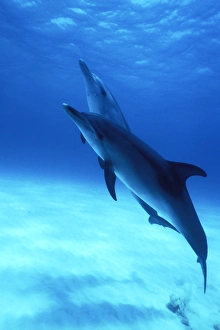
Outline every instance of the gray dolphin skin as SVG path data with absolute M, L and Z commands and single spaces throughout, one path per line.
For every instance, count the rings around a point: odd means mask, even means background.
M 198 257 L 197 260 L 201 265 L 204 278 L 204 294 L 206 290 L 207 267 L 206 262 L 208 249 L 206 236 L 195 210 L 186 187 L 186 181 L 190 176 L 197 175 L 205 177 L 206 173 L 198 167 L 193 165 L 168 161 L 161 156 L 149 146 L 133 134 L 126 129 L 99 114 L 79 112 L 67 104 L 63 104 L 64 109 L 75 123 L 89 144 L 98 155 L 103 169 L 107 187 L 112 197 L 116 200 L 115 185 L 116 176 L 131 190 L 134 196 L 150 216 L 149 223 L 156 223 L 166 227 L 169 227 L 179 232 L 183 235 Z
M 85 62 L 81 58 L 79 61 L 79 65 L 84 78 L 85 88 L 86 89 L 87 101 L 89 107 L 89 111 L 94 113 L 98 113 L 122 126 L 128 130 L 130 130 L 128 125 L 120 108 L 117 102 L 112 94 L 108 88 L 98 76 L 91 72 Z

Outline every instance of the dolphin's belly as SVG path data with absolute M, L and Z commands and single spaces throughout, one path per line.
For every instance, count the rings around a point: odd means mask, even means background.
M 114 170 L 117 177 L 132 191 L 144 201 L 159 212 L 161 216 L 168 213 L 170 207 L 167 201 L 167 194 L 162 188 L 159 182 L 159 176 L 158 169 L 153 168 L 151 164 L 143 157 L 138 153 L 134 153 L 132 158 L 130 157 L 120 158 L 120 161 L 114 163 Z

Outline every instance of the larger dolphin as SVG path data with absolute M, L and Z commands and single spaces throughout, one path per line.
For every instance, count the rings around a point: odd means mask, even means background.
M 112 94 L 108 88 L 98 76 L 91 72 L 85 62 L 81 58 L 79 61 L 79 65 L 84 78 L 85 87 L 86 91 L 87 101 L 89 107 L 89 111 L 94 113 L 98 113 L 122 126 L 128 130 L 130 129 L 124 116 L 117 102 Z
M 170 220 L 172 226 L 184 236 L 198 257 L 197 261 L 201 264 L 204 278 L 204 293 L 206 289 L 207 266 L 206 265 L 207 253 L 208 249 L 206 236 L 197 215 L 187 190 L 186 185 L 187 178 L 194 175 L 206 176 L 206 173 L 198 167 L 193 165 L 168 161 L 162 157 L 148 145 L 127 130 L 111 121 L 98 114 L 84 113 L 79 112 L 67 104 L 63 104 L 64 109 L 73 120 L 88 142 L 94 150 L 99 156 L 103 163 L 106 183 L 109 191 L 114 198 L 115 191 L 114 188 L 116 176 L 142 201 L 151 208 L 159 212 L 159 218 Z

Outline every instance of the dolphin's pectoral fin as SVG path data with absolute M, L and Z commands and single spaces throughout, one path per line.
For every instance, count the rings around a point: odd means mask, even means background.
M 207 269 L 206 260 L 200 257 L 198 257 L 197 262 L 200 263 L 202 270 L 204 278 L 204 293 L 206 292 L 206 288 L 207 274 Z
M 81 135 L 81 140 L 84 145 L 86 142 L 86 140 L 82 133 L 81 133 L 80 137 Z
M 100 157 L 98 155 L 98 161 L 101 168 L 102 169 L 104 169 L 105 165 L 105 164 L 104 160 Z
M 179 231 L 171 224 L 169 222 L 158 215 L 151 215 L 148 220 L 150 224 L 157 224 L 162 226 L 165 227 L 172 229 L 177 232 L 179 233 Z
M 178 162 L 168 161 L 171 167 L 178 176 L 184 185 L 185 183 L 185 182 L 190 176 L 194 176 L 196 175 L 205 177 L 207 176 L 206 172 L 202 169 L 196 166 L 191 164 L 183 163 Z
M 115 186 L 116 176 L 112 167 L 111 163 L 107 161 L 105 162 L 104 163 L 104 175 L 107 188 L 110 194 L 115 201 L 117 200 L 115 190 Z
M 156 224 L 160 225 L 164 227 L 170 228 L 178 232 L 179 232 L 175 227 L 166 220 L 159 216 L 156 210 L 154 209 L 145 202 L 135 194 L 131 191 L 131 192 L 133 196 L 141 206 L 150 216 L 148 220 L 150 224 Z

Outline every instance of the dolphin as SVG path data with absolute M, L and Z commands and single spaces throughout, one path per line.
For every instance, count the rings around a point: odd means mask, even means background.
M 155 213 L 159 212 L 157 220 L 160 224 L 164 226 L 164 219 L 174 229 L 182 234 L 194 251 L 197 256 L 197 260 L 200 264 L 203 272 L 204 282 L 204 294 L 206 290 L 207 269 L 206 262 L 208 250 L 206 235 L 200 222 L 186 187 L 186 180 L 191 176 L 197 175 L 207 177 L 205 171 L 198 167 L 190 164 L 168 161 L 161 156 L 147 144 L 126 129 L 99 114 L 79 112 L 70 106 L 64 103 L 63 108 L 75 123 L 92 148 L 98 155 L 103 168 L 106 184 L 109 191 L 113 198 L 116 199 L 115 188 L 115 184 L 116 176 L 131 190 L 140 203 L 146 203 L 150 217 L 153 219 Z
M 108 88 L 98 76 L 91 72 L 85 62 L 81 58 L 79 61 L 79 65 L 84 78 L 85 88 L 86 89 L 87 101 L 89 107 L 89 111 L 100 114 L 109 119 L 114 121 L 128 130 L 130 129 L 124 116 L 117 102 L 112 94 Z

